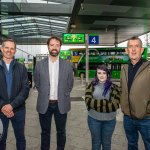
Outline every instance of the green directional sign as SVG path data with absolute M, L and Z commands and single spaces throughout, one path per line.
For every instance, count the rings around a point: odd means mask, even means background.
M 85 34 L 81 34 L 77 33 L 79 34 L 74 34 L 64 33 L 62 39 L 63 43 L 66 44 L 84 44 L 85 42 Z

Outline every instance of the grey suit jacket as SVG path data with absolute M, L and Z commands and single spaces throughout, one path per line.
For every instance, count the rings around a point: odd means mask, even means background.
M 38 91 L 37 106 L 37 111 L 42 114 L 45 114 L 48 108 L 49 102 L 50 89 L 49 70 L 49 65 L 48 60 L 49 58 L 47 57 L 36 64 L 34 75 L 34 79 L 35 85 Z M 66 61 L 59 58 L 59 71 L 58 90 L 58 104 L 59 110 L 61 114 L 67 113 L 70 109 L 71 108 L 70 99 L 70 93 L 73 87 L 73 68 L 72 68 L 70 63 Z

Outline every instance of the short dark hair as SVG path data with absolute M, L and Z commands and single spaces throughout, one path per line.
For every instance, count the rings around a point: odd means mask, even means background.
M 4 39 L 2 42 L 2 47 L 4 47 L 4 43 L 7 42 L 13 42 L 15 46 L 15 50 L 16 48 L 16 43 L 13 39 L 9 38 L 8 39 Z
M 139 40 L 141 45 L 141 48 L 143 44 L 140 38 L 138 37 L 133 37 L 129 39 L 127 45 L 128 46 L 130 40 Z
M 60 42 L 60 47 L 62 44 L 62 42 L 60 38 L 55 36 L 50 37 L 47 41 L 47 45 L 49 46 L 50 41 L 53 39 L 54 39 Z

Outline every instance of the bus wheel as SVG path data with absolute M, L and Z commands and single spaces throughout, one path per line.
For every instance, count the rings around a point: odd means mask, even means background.
M 84 73 L 80 73 L 80 77 L 82 80 L 85 76 L 85 74 Z

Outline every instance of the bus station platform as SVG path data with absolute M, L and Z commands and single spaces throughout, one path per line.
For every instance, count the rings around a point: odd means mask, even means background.
M 67 127 L 67 137 L 65 150 L 91 150 L 91 141 L 90 132 L 88 128 L 87 121 L 87 112 L 85 104 L 83 99 L 84 95 L 85 87 L 85 80 L 83 83 L 79 78 L 75 78 L 73 91 L 71 93 L 71 110 L 68 114 Z M 27 108 L 26 119 L 25 131 L 27 147 L 26 150 L 40 150 L 40 133 L 41 131 L 38 117 L 38 113 L 36 112 L 37 90 L 35 89 L 31 89 L 30 91 L 30 95 L 26 102 L 26 110 Z M 122 122 L 123 115 L 120 110 L 118 110 L 117 115 L 117 122 L 114 133 L 112 139 L 112 150 L 127 150 L 127 142 L 123 127 L 123 120 Z M 7 142 L 7 146 L 6 150 L 16 150 L 15 141 L 15 139 L 13 131 L 11 124 L 10 123 Z M 51 150 L 56 150 L 56 132 L 54 120 L 53 120 L 51 132 Z M 144 148 L 143 143 L 141 138 L 140 136 L 139 145 L 139 150 L 144 150 Z

